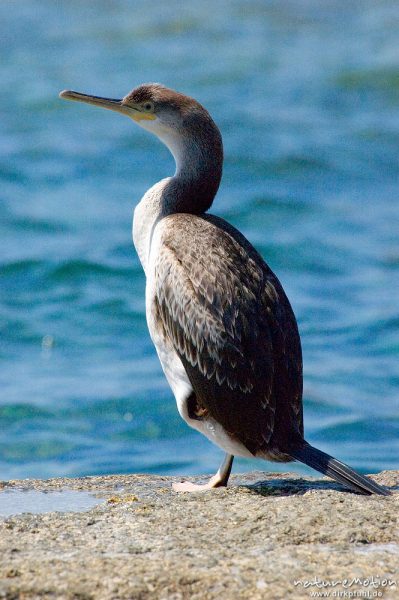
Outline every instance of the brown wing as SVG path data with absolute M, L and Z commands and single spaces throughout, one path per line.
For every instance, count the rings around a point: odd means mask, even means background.
M 164 218 L 162 245 L 156 264 L 156 302 L 159 322 L 165 334 L 172 342 L 183 363 L 196 395 L 198 404 L 205 409 L 231 434 L 236 437 L 254 454 L 259 450 L 269 448 L 277 428 L 302 430 L 301 393 L 301 352 L 295 318 L 279 282 L 258 254 L 244 237 L 221 219 L 179 214 Z

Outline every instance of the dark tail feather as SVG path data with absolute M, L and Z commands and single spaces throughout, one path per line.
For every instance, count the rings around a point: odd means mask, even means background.
M 392 493 L 370 479 L 357 473 L 345 464 L 325 453 L 306 443 L 304 445 L 294 450 L 290 450 L 290 455 L 297 460 L 328 476 L 349 488 L 353 491 L 366 495 L 376 494 L 388 496 Z

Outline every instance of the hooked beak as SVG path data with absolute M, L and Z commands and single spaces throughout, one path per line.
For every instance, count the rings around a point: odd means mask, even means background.
M 124 102 L 124 99 L 114 99 L 85 94 L 69 90 L 60 91 L 59 97 L 64 99 L 81 102 L 109 109 L 126 115 L 130 117 L 135 121 L 139 123 L 143 121 L 155 120 L 156 118 L 155 114 L 142 112 L 140 105 L 135 105 L 130 102 L 128 104 Z
M 59 97 L 64 99 L 86 103 L 105 108 L 130 116 L 133 116 L 131 111 L 135 112 L 138 110 L 132 106 L 123 104 L 121 99 L 113 99 L 84 94 L 70 90 L 65 90 L 59 93 Z

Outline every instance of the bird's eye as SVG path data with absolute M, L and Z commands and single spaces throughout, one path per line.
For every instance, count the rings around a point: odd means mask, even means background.
M 146 102 L 143 107 L 146 112 L 149 112 L 153 110 L 153 103 L 151 102 Z

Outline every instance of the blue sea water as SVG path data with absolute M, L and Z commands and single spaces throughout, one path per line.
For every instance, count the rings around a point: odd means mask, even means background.
M 154 0 L 150 3 L 122 0 L 104 2 L 3 0 L 0 4 L 0 479 L 112 473 L 151 472 L 162 474 L 195 474 L 215 471 L 222 453 L 181 421 L 147 333 L 144 310 L 144 277 L 131 241 L 132 209 L 148 187 L 175 169 L 166 147 L 119 114 L 58 100 L 58 92 L 65 88 L 119 98 L 141 82 L 158 81 L 196 97 L 207 107 L 222 130 L 225 149 L 224 178 L 212 211 L 236 225 L 255 245 L 282 281 L 296 313 L 303 342 L 305 426 L 309 441 L 365 472 L 397 467 L 399 422 L 398 406 L 399 362 L 399 7 L 397 2 L 382 0 L 378 2 L 228 0 L 196 3 Z M 235 470 L 288 468 L 238 459 Z

